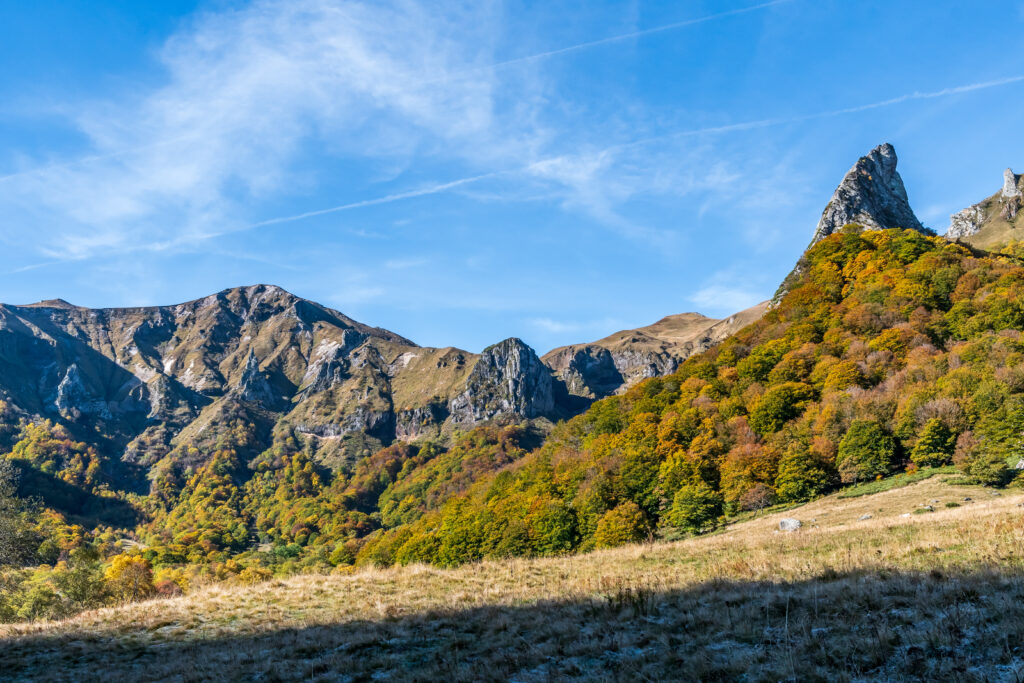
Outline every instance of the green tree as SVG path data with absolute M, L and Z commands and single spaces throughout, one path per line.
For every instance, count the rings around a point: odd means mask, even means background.
M 955 438 L 953 434 L 939 418 L 932 418 L 924 426 L 918 440 L 910 454 L 911 461 L 922 467 L 934 467 L 948 464 L 951 460 L 955 444 Z
M 879 423 L 873 420 L 854 420 L 838 445 L 837 465 L 844 482 L 860 481 L 886 475 L 892 470 L 895 453 L 895 442 Z
M 1002 451 L 997 448 L 989 447 L 982 447 L 975 457 L 966 462 L 961 468 L 965 473 L 980 484 L 988 486 L 1001 486 L 1006 484 L 1011 476 L 1011 471 L 1006 461 L 1006 457 Z
M 648 527 L 646 516 L 637 504 L 631 501 L 626 501 L 604 514 L 598 522 L 594 537 L 596 547 L 601 548 L 613 547 L 642 540 L 647 535 Z
M 800 502 L 809 500 L 826 492 L 831 486 L 834 480 L 833 472 L 827 463 L 804 448 L 790 448 L 779 462 L 779 468 L 775 483 L 775 489 L 780 502 Z
M 542 555 L 553 555 L 566 552 L 573 548 L 577 540 L 575 516 L 570 508 L 559 500 L 541 501 L 528 516 L 528 523 L 531 533 L 531 539 L 534 551 Z
M 20 565 L 31 561 L 34 557 L 42 539 L 29 522 L 30 505 L 16 495 L 17 471 L 10 461 L 0 458 L 0 566 L 9 565 Z
M 795 382 L 787 382 L 780 385 L 770 388 L 761 398 L 751 411 L 749 418 L 749 425 L 762 436 L 778 431 L 786 422 L 800 414 L 803 409 L 814 397 L 814 390 L 806 384 Z
M 667 517 L 669 523 L 673 526 L 692 533 L 700 533 L 713 527 L 723 511 L 723 496 L 699 479 L 690 484 L 682 487 L 676 492 Z

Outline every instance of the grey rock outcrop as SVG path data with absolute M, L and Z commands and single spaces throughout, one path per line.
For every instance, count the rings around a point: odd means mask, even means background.
M 1004 183 L 1001 192 L 1001 196 L 1005 198 L 1021 196 L 1021 191 L 1018 186 L 1019 177 L 1009 168 L 1004 170 Z
M 72 363 L 66 370 L 63 378 L 57 386 L 53 401 L 53 405 L 60 414 L 66 418 L 74 419 L 81 415 L 96 414 L 106 418 L 110 418 L 110 412 L 106 402 L 99 397 L 93 395 L 83 380 L 80 369 L 76 363 Z
M 985 213 L 984 208 L 979 205 L 974 205 L 951 215 L 951 223 L 946 233 L 946 237 L 950 239 L 959 239 L 971 236 L 979 232 L 984 224 L 985 218 Z
M 553 415 L 554 409 L 553 382 L 550 371 L 531 348 L 517 338 L 510 338 L 485 349 L 466 381 L 465 390 L 450 401 L 449 410 L 453 424 L 467 425 L 504 415 L 531 418 Z
M 858 224 L 868 229 L 906 228 L 927 232 L 911 208 L 902 179 L 897 171 L 897 155 L 892 145 L 886 142 L 872 150 L 868 155 L 861 157 L 845 176 L 828 203 L 820 219 L 811 242 L 812 245 L 839 230 L 847 224 Z
M 1008 168 L 1004 170 L 1002 186 L 997 192 L 987 198 L 952 215 L 950 225 L 945 235 L 948 239 L 963 240 L 975 246 L 988 249 L 1000 246 L 1013 239 L 1019 239 L 1017 219 L 1024 202 L 1024 195 L 1020 188 L 1020 176 L 1013 173 L 1012 169 Z
M 796 531 L 802 527 L 802 523 L 800 520 L 792 518 L 784 518 L 779 521 L 779 530 L 789 532 Z
M 281 397 L 276 395 L 272 387 L 260 369 L 260 364 L 251 348 L 241 377 L 236 389 L 237 395 L 243 400 L 253 402 L 268 407 L 273 407 L 281 401 Z
M 606 348 L 592 344 L 579 347 L 567 347 L 551 355 L 545 357 L 545 361 L 564 383 L 569 394 L 589 398 L 597 398 L 612 395 L 627 382 L 617 364 L 612 352 Z

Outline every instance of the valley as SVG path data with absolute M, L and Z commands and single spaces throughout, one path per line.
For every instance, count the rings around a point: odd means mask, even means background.
M 267 285 L 238 288 L 174 307 L 88 310 L 59 301 L 0 307 L 0 545 L 7 567 L 0 572 L 1 664 L 21 679 L 88 679 L 97 661 L 106 675 L 189 680 L 210 678 L 363 679 L 636 679 L 681 669 L 703 679 L 1015 678 L 1024 667 L 1019 649 L 1004 637 L 1020 620 L 1024 407 L 1024 251 L 1012 240 L 995 251 L 891 223 L 912 214 L 891 145 L 881 145 L 853 166 L 833 196 L 809 246 L 773 300 L 718 321 L 691 312 L 540 356 L 517 338 L 502 341 L 480 352 L 427 348 Z

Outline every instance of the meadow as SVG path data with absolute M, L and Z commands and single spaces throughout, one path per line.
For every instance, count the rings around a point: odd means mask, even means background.
M 1024 654 L 1016 637 L 1024 625 L 1024 492 L 960 485 L 956 477 L 945 474 L 877 493 L 855 497 L 829 496 L 796 508 L 758 515 L 713 534 L 670 543 L 643 544 L 562 557 L 478 562 L 450 569 L 418 565 L 276 579 L 252 585 L 218 584 L 184 596 L 91 611 L 63 621 L 0 626 L 0 669 L 11 679 L 54 680 L 369 680 L 681 680 L 1020 680 L 1024 675 Z M 795 532 L 778 531 L 780 518 L 798 518 L 803 526 Z

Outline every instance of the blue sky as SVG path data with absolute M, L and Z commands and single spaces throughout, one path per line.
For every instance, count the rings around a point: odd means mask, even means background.
M 719 317 L 769 297 L 805 246 L 832 190 L 856 158 L 884 140 L 895 144 L 912 204 L 924 224 L 944 232 L 951 213 L 997 191 L 1005 166 L 1024 169 L 1020 114 L 1024 106 L 1024 3 L 789 0 L 777 2 L 343 2 L 339 0 L 47 2 L 2 2 L 0 56 L 0 301 L 19 304 L 58 296 L 87 307 L 177 303 L 240 284 L 272 283 L 428 345 L 478 349 L 509 336 L 520 336 L 541 352 L 693 309 Z

